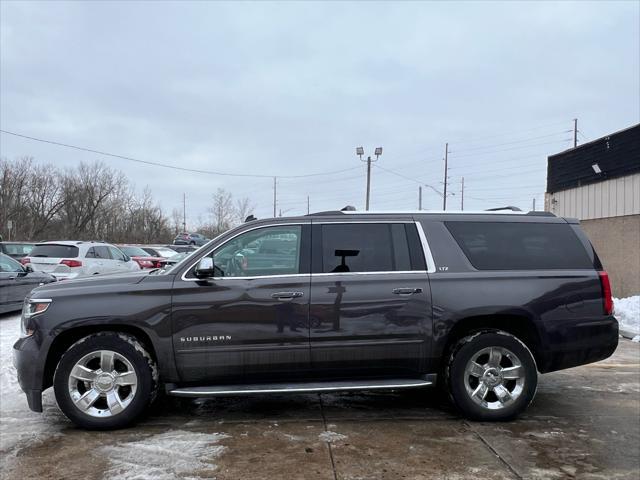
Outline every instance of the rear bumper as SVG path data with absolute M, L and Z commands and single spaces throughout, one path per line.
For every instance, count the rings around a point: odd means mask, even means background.
M 546 347 L 538 366 L 540 372 L 545 373 L 595 362 L 608 358 L 614 353 L 618 345 L 619 332 L 617 320 L 612 315 L 595 319 L 590 319 L 579 322 L 560 322 L 546 325 L 547 337 Z
M 26 394 L 28 403 L 30 409 L 37 412 L 42 412 L 42 380 L 43 372 L 40 348 L 34 337 L 21 338 L 13 345 L 13 363 L 16 369 L 19 384 L 21 388 Z

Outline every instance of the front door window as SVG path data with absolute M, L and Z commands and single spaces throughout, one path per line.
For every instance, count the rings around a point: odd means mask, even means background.
M 278 226 L 261 228 L 243 233 L 228 242 L 214 252 L 213 258 L 216 271 L 216 277 L 239 277 L 289 275 L 300 273 L 300 259 L 301 225 L 294 226 Z

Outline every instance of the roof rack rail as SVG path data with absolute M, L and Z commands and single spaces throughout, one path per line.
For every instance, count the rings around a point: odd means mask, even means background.
M 335 210 L 333 211 L 324 211 L 307 214 L 306 216 L 322 216 L 339 215 L 344 214 L 344 211 L 339 210 Z
M 519 208 L 514 206 L 507 206 L 503 207 L 498 207 L 494 208 L 486 209 L 486 211 L 497 211 L 508 210 L 516 212 L 520 212 L 523 211 Z
M 556 215 L 551 212 L 543 211 L 530 211 L 525 215 L 534 216 L 554 217 L 556 217 Z

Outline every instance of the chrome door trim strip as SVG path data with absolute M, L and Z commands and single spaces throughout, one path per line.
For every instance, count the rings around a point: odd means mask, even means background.
M 355 276 L 364 275 L 372 275 L 395 274 L 425 274 L 428 272 L 425 270 L 413 270 L 411 271 L 377 271 L 355 272 L 337 272 L 315 273 L 311 273 L 312 277 L 338 276 L 346 276 L 357 275 Z

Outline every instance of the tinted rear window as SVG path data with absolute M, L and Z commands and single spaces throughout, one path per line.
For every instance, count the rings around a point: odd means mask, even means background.
M 593 263 L 569 224 L 480 222 L 446 222 L 447 227 L 473 266 L 480 270 L 532 270 L 555 269 L 594 269 Z
M 78 247 L 69 245 L 47 244 L 43 245 L 36 245 L 30 253 L 29 257 L 43 257 L 66 258 L 76 258 L 79 252 Z

